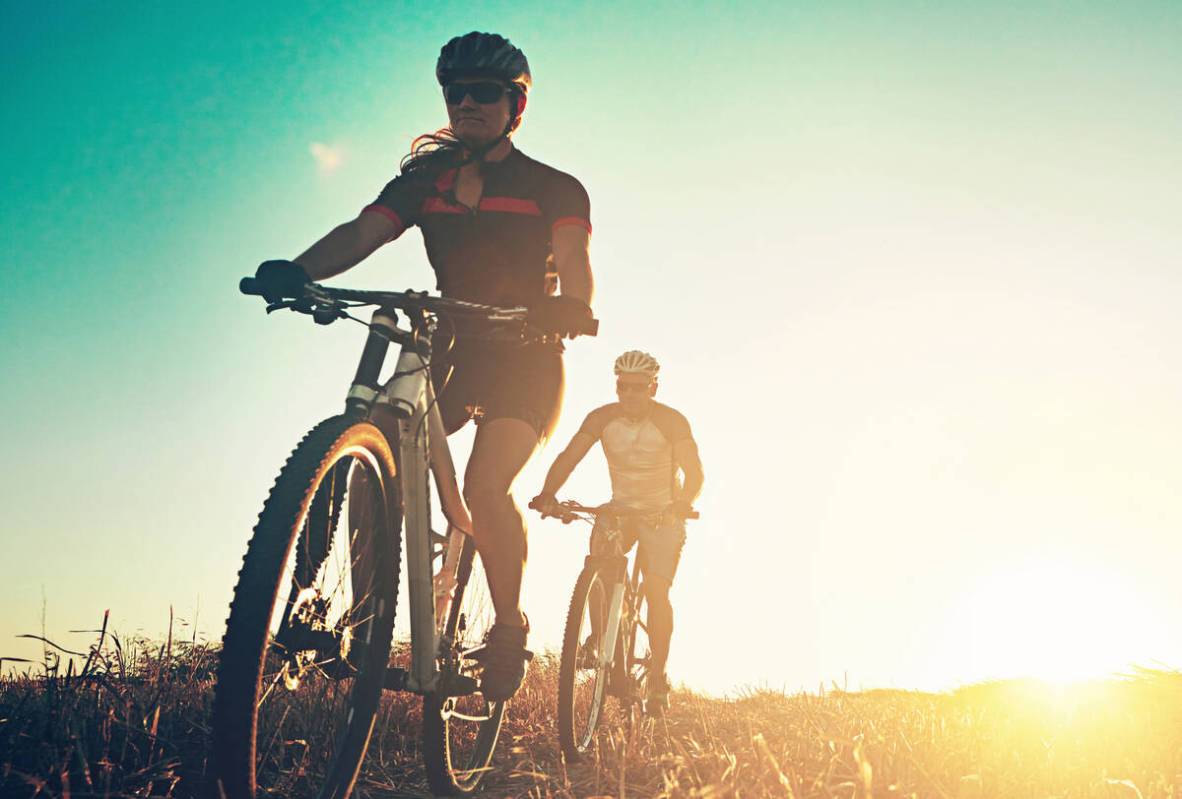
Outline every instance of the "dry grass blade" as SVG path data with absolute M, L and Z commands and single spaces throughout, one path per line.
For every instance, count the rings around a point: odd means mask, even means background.
M 610 795 L 630 799 L 703 799 L 717 797 L 816 799 L 826 798 L 1071 796 L 1080 799 L 1177 799 L 1182 762 L 1182 674 L 1157 668 L 1065 693 L 1023 683 L 991 683 L 944 695 L 891 691 L 813 695 L 754 690 L 734 699 L 714 699 L 677 691 L 665 719 L 635 725 L 611 703 L 595 748 L 582 763 L 564 763 L 552 728 L 558 667 L 554 657 L 541 655 L 510 710 L 485 794 L 492 796 L 569 799 Z M 111 633 L 105 619 L 79 673 L 48 658 L 39 674 L 12 674 L 0 680 L 0 797 L 193 797 L 205 795 L 208 778 L 208 717 L 216 649 L 177 638 L 155 644 Z M 420 754 L 421 699 L 408 694 L 388 694 L 383 701 L 357 795 L 369 799 L 424 794 Z M 308 765 L 309 754 L 326 743 L 317 737 L 317 706 L 313 702 L 292 709 L 300 734 L 260 742 L 261 750 L 290 744 L 287 799 L 301 799 L 315 790 L 316 776 Z M 29 636 L 70 655 L 44 636 Z
M 752 738 L 752 742 L 759 755 L 783 789 L 784 795 L 790 799 L 795 799 L 795 793 L 791 781 L 783 772 L 778 761 L 770 749 L 762 733 L 756 733 Z
M 14 637 L 36 640 L 40 641 L 58 651 L 70 655 L 80 657 L 85 657 L 87 653 L 73 651 L 66 648 L 43 636 L 32 634 L 20 634 Z

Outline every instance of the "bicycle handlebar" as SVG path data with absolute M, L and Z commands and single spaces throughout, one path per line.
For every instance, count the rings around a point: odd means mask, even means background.
M 330 303 L 351 302 L 372 305 L 381 305 L 407 310 L 483 317 L 492 321 L 526 321 L 529 309 L 522 307 L 506 308 L 429 295 L 417 292 L 395 292 L 347 289 L 326 287 L 316 283 L 309 283 L 304 288 L 303 294 L 297 300 L 310 300 Z M 263 296 L 263 291 L 259 281 L 252 277 L 243 277 L 239 283 L 240 293 L 252 296 Z M 600 321 L 593 318 L 588 320 L 577 333 L 596 337 Z
M 588 506 L 572 501 L 558 503 L 561 513 L 548 513 L 532 500 L 527 507 L 538 512 L 544 518 L 559 518 L 565 525 L 578 518 L 580 514 L 596 517 L 600 515 L 610 515 L 621 519 L 652 516 L 666 511 L 650 511 L 618 507 L 608 503 L 598 506 Z M 698 511 L 692 511 L 683 518 L 695 521 L 701 517 Z

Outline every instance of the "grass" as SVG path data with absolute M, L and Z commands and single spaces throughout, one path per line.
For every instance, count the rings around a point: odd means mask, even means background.
M 675 692 L 669 716 L 631 729 L 610 715 L 592 762 L 567 766 L 559 753 L 553 726 L 557 665 L 552 657 L 540 657 L 510 710 L 486 796 L 574 797 L 946 797 L 954 799 L 985 797 L 1182 797 L 1182 673 L 1142 670 L 1125 678 L 1062 689 L 1033 682 L 985 683 L 946 694 L 894 691 L 790 695 L 756 690 L 736 699 L 709 698 L 686 691 Z M 71 661 L 47 641 L 45 662 L 0 680 L 0 797 L 202 796 L 209 769 L 209 716 L 216 649 L 194 641 L 122 639 L 103 626 L 94 645 Z M 424 794 L 418 748 L 418 698 L 392 693 L 384 704 L 356 796 L 376 798 Z

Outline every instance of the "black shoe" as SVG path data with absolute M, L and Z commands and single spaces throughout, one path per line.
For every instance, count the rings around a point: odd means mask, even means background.
M 669 685 L 667 676 L 663 674 L 651 674 L 647 680 L 647 684 L 645 708 L 648 713 L 656 716 L 663 715 L 669 706 Z
M 494 702 L 508 700 L 517 692 L 524 678 L 528 662 L 533 659 L 533 653 L 525 649 L 528 627 L 517 627 L 495 622 L 486 635 L 483 646 L 467 655 L 481 664 L 480 690 L 487 700 Z

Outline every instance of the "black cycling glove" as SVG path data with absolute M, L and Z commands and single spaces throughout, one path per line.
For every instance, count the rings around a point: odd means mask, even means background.
M 282 260 L 270 260 L 262 263 L 256 271 L 255 280 L 259 285 L 263 297 L 269 302 L 277 302 L 286 298 L 297 298 L 301 296 L 304 286 L 312 281 L 305 268 L 294 262 Z
M 571 338 L 583 333 L 592 332 L 593 318 L 591 309 L 584 301 L 571 296 L 559 295 L 545 297 L 529 306 L 527 320 L 528 324 L 546 334 L 553 334 Z

